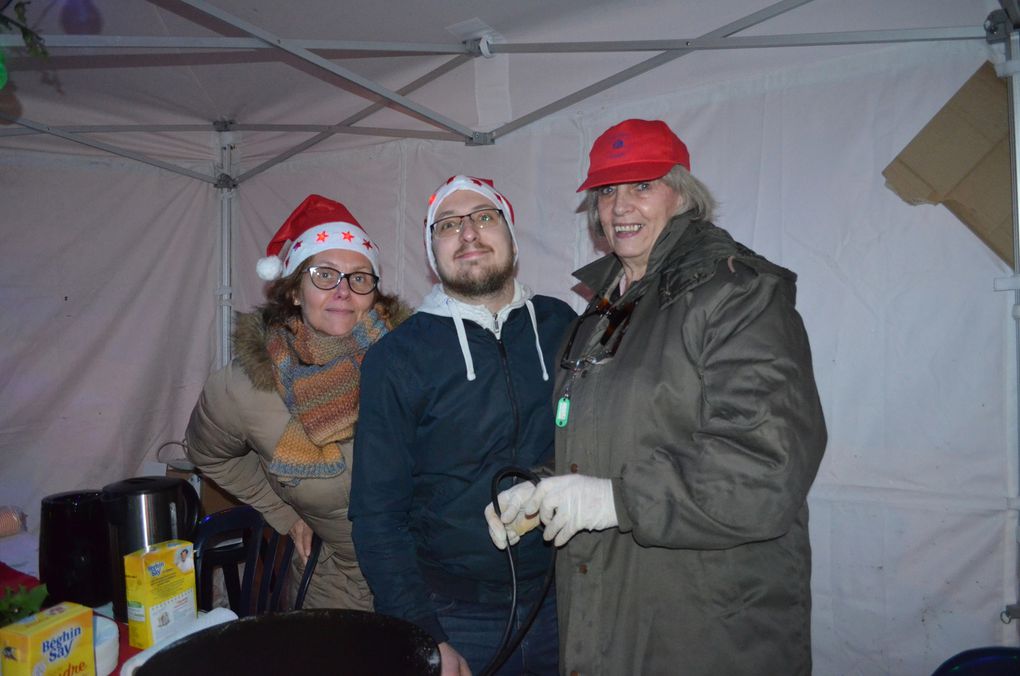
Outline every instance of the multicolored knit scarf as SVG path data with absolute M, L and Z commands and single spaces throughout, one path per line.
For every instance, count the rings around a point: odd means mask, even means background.
M 268 470 L 276 476 L 296 478 L 322 478 L 334 476 L 344 471 L 347 465 L 339 444 L 352 439 L 357 418 L 360 387 L 360 365 L 368 348 L 387 332 L 386 325 L 372 309 L 355 327 L 350 335 L 342 337 L 331 336 L 317 331 L 309 326 L 299 317 L 292 318 L 285 326 L 270 327 L 266 348 L 272 362 L 277 389 L 291 415 L 290 419 L 276 447 Z

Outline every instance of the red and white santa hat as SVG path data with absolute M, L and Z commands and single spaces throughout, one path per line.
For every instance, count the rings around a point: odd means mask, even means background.
M 292 274 L 304 260 L 322 251 L 333 249 L 343 249 L 360 253 L 368 258 L 375 274 L 379 274 L 378 248 L 369 238 L 366 232 L 343 204 L 316 194 L 311 194 L 290 214 L 266 248 L 266 256 L 257 262 L 257 274 L 262 280 L 271 281 Z
M 508 199 L 494 188 L 493 180 L 472 177 L 464 175 L 455 175 L 443 183 L 429 198 L 429 205 L 425 223 L 424 238 L 426 251 L 431 268 L 438 275 L 438 271 L 432 246 L 432 230 L 430 225 L 436 221 L 436 216 L 443 201 L 452 193 L 462 190 L 468 190 L 480 194 L 496 206 L 503 214 L 508 226 L 514 249 L 514 260 L 516 264 L 518 248 L 515 232 L 513 208 Z

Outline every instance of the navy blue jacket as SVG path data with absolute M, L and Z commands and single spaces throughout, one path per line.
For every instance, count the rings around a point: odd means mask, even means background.
M 501 338 L 471 321 L 464 322 L 477 379 L 468 381 L 453 318 L 418 312 L 378 342 L 368 351 L 361 368 L 361 401 L 355 441 L 350 512 L 358 561 L 375 595 L 375 611 L 413 621 L 441 642 L 446 640 L 427 595 L 434 592 L 462 600 L 510 604 L 510 573 L 505 554 L 492 545 L 482 511 L 490 501 L 492 477 L 507 464 L 533 468 L 551 460 L 554 444 L 554 414 L 551 397 L 559 347 L 575 314 L 566 303 L 547 296 L 532 297 L 549 381 L 543 379 L 532 323 L 526 306 L 511 311 L 501 329 Z M 520 595 L 539 589 L 553 552 L 535 529 L 513 548 Z

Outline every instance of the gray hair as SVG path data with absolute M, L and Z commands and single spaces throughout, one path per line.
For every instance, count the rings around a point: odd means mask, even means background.
M 660 180 L 679 194 L 683 195 L 684 199 L 674 217 L 691 211 L 692 220 L 712 220 L 717 203 L 707 186 L 694 176 L 685 168 L 677 163 L 669 172 L 662 176 Z M 598 187 L 587 190 L 582 207 L 586 213 L 589 229 L 594 237 L 604 237 L 598 213 Z

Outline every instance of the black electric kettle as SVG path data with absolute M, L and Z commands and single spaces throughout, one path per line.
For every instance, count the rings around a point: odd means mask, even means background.
M 48 587 L 48 603 L 71 601 L 93 607 L 102 605 L 111 600 L 109 553 L 106 522 L 98 489 L 66 492 L 46 496 L 41 503 L 39 535 L 39 577 Z
M 130 478 L 110 484 L 102 488 L 102 500 L 107 524 L 111 571 L 111 586 L 114 614 L 118 620 L 127 621 L 126 594 L 123 556 L 159 542 L 174 539 L 190 540 L 199 516 L 199 499 L 193 487 L 184 479 L 160 476 Z

